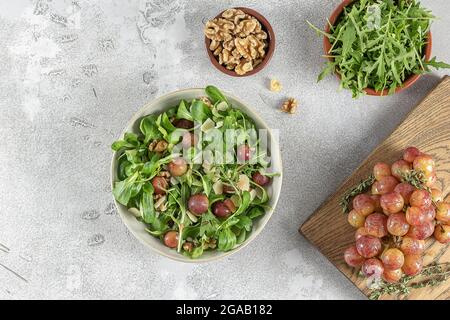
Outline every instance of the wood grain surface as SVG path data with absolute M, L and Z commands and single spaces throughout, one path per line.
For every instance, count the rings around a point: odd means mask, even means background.
M 369 176 L 375 163 L 380 161 L 392 163 L 402 157 L 402 150 L 409 146 L 415 146 L 434 157 L 436 164 L 439 183 L 443 189 L 444 194 L 449 198 L 450 188 L 450 77 L 446 76 L 440 83 L 414 110 L 410 112 L 404 121 L 389 137 L 376 148 L 360 166 L 338 189 L 336 193 L 323 203 L 300 228 L 300 232 L 312 243 L 345 275 L 361 290 L 367 295 L 370 293 L 363 278 L 357 275 L 357 270 L 348 267 L 343 260 L 343 253 L 345 249 L 354 243 L 354 228 L 348 224 L 346 215 L 342 213 L 339 201 L 347 190 Z M 437 299 L 450 300 L 450 279 L 435 287 L 410 290 L 410 294 L 406 296 L 382 296 L 381 299 Z M 427 243 L 427 249 L 424 255 L 424 265 L 434 262 L 442 263 L 450 261 L 450 247 L 429 239 Z

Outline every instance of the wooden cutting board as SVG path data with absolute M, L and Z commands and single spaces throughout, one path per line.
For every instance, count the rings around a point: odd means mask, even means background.
M 409 146 L 416 146 L 421 150 L 433 156 L 436 162 L 438 178 L 444 193 L 449 199 L 450 187 L 450 77 L 446 76 L 441 82 L 406 118 L 402 124 L 383 142 L 378 146 L 349 178 L 338 188 L 337 192 L 318 208 L 300 228 L 300 232 L 313 244 L 346 276 L 368 297 L 370 293 L 363 278 L 357 275 L 358 272 L 345 264 L 343 257 L 344 250 L 354 243 L 354 228 L 347 223 L 347 216 L 343 214 L 339 202 L 345 191 L 369 176 L 375 163 L 381 161 L 391 163 L 401 158 L 402 150 Z M 435 299 L 450 300 L 450 278 L 436 287 L 429 288 L 413 289 L 408 296 L 383 296 L 379 299 Z M 424 265 L 434 262 L 442 263 L 450 262 L 450 246 L 441 244 L 431 239 L 427 243 L 427 249 L 424 256 Z

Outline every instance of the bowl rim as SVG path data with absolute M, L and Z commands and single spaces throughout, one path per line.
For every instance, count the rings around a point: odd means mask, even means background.
M 342 13 L 344 8 L 352 4 L 356 0 L 343 0 L 333 11 L 331 15 L 328 20 L 324 30 L 328 34 L 330 31 L 330 24 L 334 25 Z M 406 78 L 402 85 L 395 89 L 394 93 L 398 93 L 408 88 L 416 82 L 422 75 L 420 74 L 412 74 Z M 431 57 L 432 43 L 432 36 L 431 31 L 427 31 L 427 41 L 424 47 L 424 53 L 425 61 L 429 61 Z M 377 91 L 373 88 L 365 88 L 364 90 L 368 95 L 377 96 L 388 96 L 389 90 L 385 89 L 382 91 Z M 332 46 L 328 38 L 325 35 L 323 38 L 323 46 L 325 55 L 327 55 Z M 340 81 L 341 78 L 339 72 L 335 72 L 335 74 Z M 329 62 L 334 60 L 330 57 L 328 57 Z
M 211 42 L 212 41 L 205 36 L 205 47 L 207 51 L 208 56 L 212 64 L 220 71 L 228 75 L 235 77 L 244 77 L 253 75 L 265 68 L 272 58 L 275 50 L 275 34 L 271 25 L 267 19 L 261 14 L 253 9 L 245 7 L 233 7 L 229 9 L 240 9 L 246 13 L 251 15 L 257 19 L 261 23 L 268 35 L 268 49 L 266 55 L 263 59 L 260 64 L 250 71 L 242 75 L 238 75 L 235 71 L 228 69 L 219 63 L 217 59 L 209 48 Z M 219 18 L 227 9 L 220 12 L 215 18 Z
M 283 166 L 280 146 L 278 142 L 274 137 L 272 130 L 254 108 L 245 103 L 240 99 L 233 95 L 227 92 L 222 90 L 222 92 L 225 96 L 234 100 L 248 108 L 252 113 L 251 118 L 257 118 L 264 128 L 268 130 L 271 141 L 276 147 L 272 149 L 277 153 L 277 159 L 279 160 L 280 174 L 277 178 L 279 179 L 279 185 L 278 192 L 272 192 L 274 196 L 272 208 L 266 211 L 263 217 L 267 217 L 263 222 L 258 229 L 253 230 L 249 238 L 237 247 L 229 251 L 225 252 L 216 251 L 217 254 L 209 257 L 192 259 L 181 254 L 172 256 L 160 249 L 151 245 L 143 240 L 131 227 L 124 218 L 120 205 L 115 198 L 112 191 L 115 182 L 114 178 L 117 171 L 117 155 L 118 151 L 114 151 L 112 155 L 110 167 L 110 184 L 111 190 L 110 194 L 123 224 L 125 225 L 127 229 L 139 242 L 152 251 L 171 260 L 186 263 L 205 263 L 219 260 L 223 258 L 231 255 L 239 251 L 245 247 L 251 242 L 256 239 L 265 227 L 271 218 L 277 206 L 281 194 L 283 179 Z M 190 88 L 172 91 L 156 98 L 146 103 L 133 114 L 124 127 L 121 132 L 119 138 L 123 136 L 135 123 L 142 116 L 137 116 L 142 113 L 144 109 L 157 105 L 167 99 L 176 94 L 186 93 L 194 91 L 200 91 L 204 92 L 205 88 L 200 88 Z

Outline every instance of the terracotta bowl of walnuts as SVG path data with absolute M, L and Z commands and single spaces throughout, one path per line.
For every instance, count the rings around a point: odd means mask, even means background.
M 255 74 L 264 68 L 269 62 L 273 55 L 275 47 L 275 36 L 272 27 L 265 17 L 251 9 L 243 7 L 237 7 L 223 11 L 213 19 L 207 22 L 204 29 L 205 37 L 205 43 L 208 55 L 213 65 L 219 70 L 228 75 L 238 77 L 249 76 Z

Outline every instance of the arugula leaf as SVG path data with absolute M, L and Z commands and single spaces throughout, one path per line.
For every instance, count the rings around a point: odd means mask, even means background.
M 433 57 L 431 60 L 427 61 L 424 62 L 424 65 L 429 66 L 431 66 L 437 69 L 440 68 L 450 68 L 450 64 L 448 64 L 444 62 L 440 61 L 436 61 L 436 57 Z
M 228 229 L 223 229 L 219 231 L 218 240 L 218 249 L 219 251 L 223 251 L 225 252 L 230 250 L 233 249 L 236 244 L 237 240 L 235 235 L 232 230 L 227 228 Z

